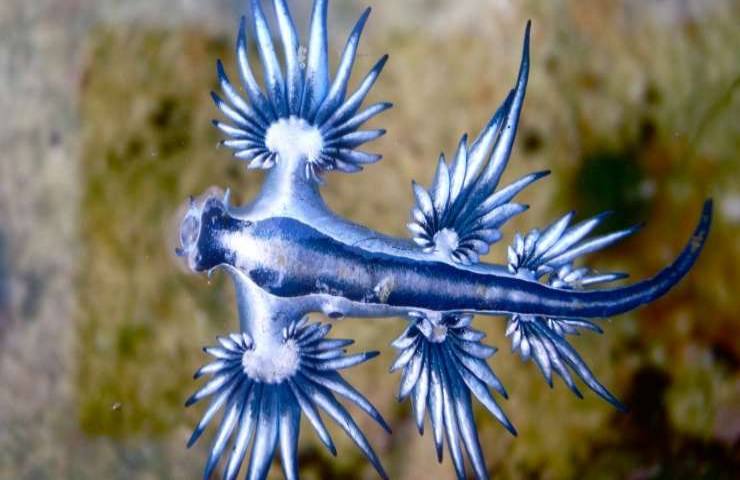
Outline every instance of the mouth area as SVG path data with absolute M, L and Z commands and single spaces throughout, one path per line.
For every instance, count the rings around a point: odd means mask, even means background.
M 216 210 L 220 212 L 225 210 L 227 198 L 222 192 L 208 191 L 198 199 L 191 197 L 188 203 L 184 214 L 180 222 L 177 238 L 179 245 L 175 250 L 176 255 L 184 260 L 189 269 L 196 272 L 203 271 L 200 267 L 203 257 L 199 244 L 203 242 L 201 237 L 209 234 L 204 232 L 204 223 L 208 220 L 204 217 Z
M 227 264 L 232 265 L 236 260 L 238 255 L 234 247 L 224 240 L 249 230 L 252 224 L 250 220 L 232 214 L 229 204 L 229 192 L 209 191 L 197 199 L 192 198 L 186 207 L 179 225 L 177 240 L 179 244 L 175 251 L 176 255 L 181 258 L 189 270 L 196 273 L 211 273 L 217 267 Z
M 180 240 L 180 250 L 184 253 L 192 249 L 197 243 L 200 231 L 200 219 L 195 215 L 189 212 L 181 222 L 179 238 Z

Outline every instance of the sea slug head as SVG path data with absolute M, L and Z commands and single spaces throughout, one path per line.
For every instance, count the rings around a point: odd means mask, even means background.
M 179 246 L 175 252 L 179 257 L 183 258 L 188 268 L 195 273 L 211 272 L 215 268 L 231 263 L 233 254 L 222 241 L 225 235 L 238 231 L 243 231 L 250 226 L 251 222 L 233 217 L 229 212 L 228 201 L 228 192 L 224 195 L 210 192 L 197 199 L 191 197 L 186 211 L 180 223 L 179 232 Z

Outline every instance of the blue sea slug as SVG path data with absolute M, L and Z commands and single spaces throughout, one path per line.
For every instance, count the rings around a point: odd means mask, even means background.
M 240 326 L 237 332 L 218 338 L 218 344 L 204 350 L 214 358 L 195 375 L 211 377 L 187 402 L 187 406 L 210 397 L 210 403 L 190 439 L 191 446 L 218 412 L 223 412 L 203 474 L 208 479 L 224 456 L 224 478 L 235 479 L 246 457 L 248 479 L 264 479 L 278 449 L 285 478 L 299 478 L 297 458 L 300 418 L 305 415 L 328 450 L 337 453 L 323 418 L 331 418 L 347 433 L 384 479 L 388 476 L 366 437 L 336 395 L 353 404 L 391 432 L 378 410 L 338 372 L 373 358 L 377 352 L 345 354 L 352 340 L 328 338 L 330 324 L 309 323 L 308 314 L 319 313 L 331 318 L 405 317 L 406 327 L 392 345 L 400 352 L 391 370 L 401 370 L 399 399 L 409 398 L 420 432 L 428 415 L 437 457 L 441 462 L 445 442 L 458 478 L 466 478 L 463 454 L 467 456 L 476 478 L 488 478 L 473 415 L 473 396 L 512 434 L 517 433 L 491 392 L 507 397 L 505 388 L 486 361 L 496 350 L 482 342 L 484 335 L 473 328 L 474 317 L 501 316 L 508 320 L 506 334 L 523 359 L 533 359 L 550 385 L 555 374 L 579 397 L 575 376 L 598 395 L 621 409 L 619 401 L 599 382 L 566 338 L 580 330 L 602 331 L 593 320 L 624 313 L 662 297 L 688 273 L 700 253 L 710 228 L 712 204 L 707 200 L 692 238 L 674 262 L 652 278 L 625 286 L 608 286 L 626 275 L 600 272 L 576 264 L 578 258 L 613 244 L 636 232 L 632 229 L 594 236 L 603 215 L 575 224 L 570 213 L 544 228 L 514 237 L 505 265 L 492 265 L 481 261 L 507 221 L 527 209 L 514 200 L 519 192 L 548 174 L 538 171 L 502 187 L 500 180 L 513 146 L 529 73 L 529 24 L 526 29 L 521 64 L 515 86 L 481 132 L 472 142 L 464 135 L 450 160 L 440 158 L 431 187 L 414 184 L 409 239 L 393 238 L 342 218 L 327 207 L 319 190 L 329 172 L 355 173 L 382 158 L 358 148 L 383 135 L 384 130 L 362 130 L 364 123 L 392 106 L 386 102 L 362 106 L 388 58 L 384 56 L 370 69 L 355 92 L 348 92 L 348 83 L 369 9 L 362 15 L 349 36 L 334 75 L 330 75 L 327 42 L 327 0 L 314 0 L 306 58 L 302 58 L 299 36 L 285 0 L 274 0 L 280 48 L 276 48 L 259 0 L 252 0 L 250 22 L 262 70 L 263 86 L 255 79 L 244 17 L 237 36 L 237 67 L 243 96 L 219 60 L 216 69 L 221 92 L 211 94 L 224 120 L 214 121 L 234 155 L 251 169 L 267 170 L 261 192 L 246 205 L 232 206 L 228 193 L 193 199 L 181 223 L 178 253 L 193 272 L 226 271 L 236 286 Z

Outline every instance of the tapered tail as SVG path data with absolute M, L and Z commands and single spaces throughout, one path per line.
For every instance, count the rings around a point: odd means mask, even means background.
M 577 291 L 553 288 L 542 284 L 530 282 L 523 286 L 517 279 L 498 281 L 489 293 L 491 310 L 551 317 L 585 318 L 608 317 L 624 313 L 651 302 L 664 295 L 688 273 L 700 254 L 710 229 L 713 205 L 711 200 L 707 200 L 704 205 L 701 217 L 697 227 L 686 247 L 673 263 L 652 278 L 624 287 L 612 289 L 584 291 Z

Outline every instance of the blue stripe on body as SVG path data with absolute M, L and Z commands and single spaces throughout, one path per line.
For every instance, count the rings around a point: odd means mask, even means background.
M 297 220 L 289 218 L 272 218 L 251 224 L 233 219 L 227 214 L 217 220 L 212 220 L 214 229 L 228 231 L 246 229 L 260 247 L 256 252 L 240 252 L 248 261 L 248 274 L 255 283 L 274 295 L 284 297 L 298 297 L 315 294 L 327 294 L 366 304 L 381 304 L 401 308 L 443 311 L 462 311 L 494 313 L 505 312 L 588 318 L 612 316 L 635 308 L 662 296 L 686 274 L 697 258 L 706 237 L 711 220 L 711 203 L 707 203 L 700 223 L 690 243 L 673 264 L 651 279 L 625 287 L 607 290 L 578 291 L 555 289 L 533 281 L 507 276 L 477 273 L 440 262 L 415 260 L 367 250 L 343 243 Z M 221 256 L 225 262 L 233 264 L 233 254 L 211 248 L 212 255 Z

